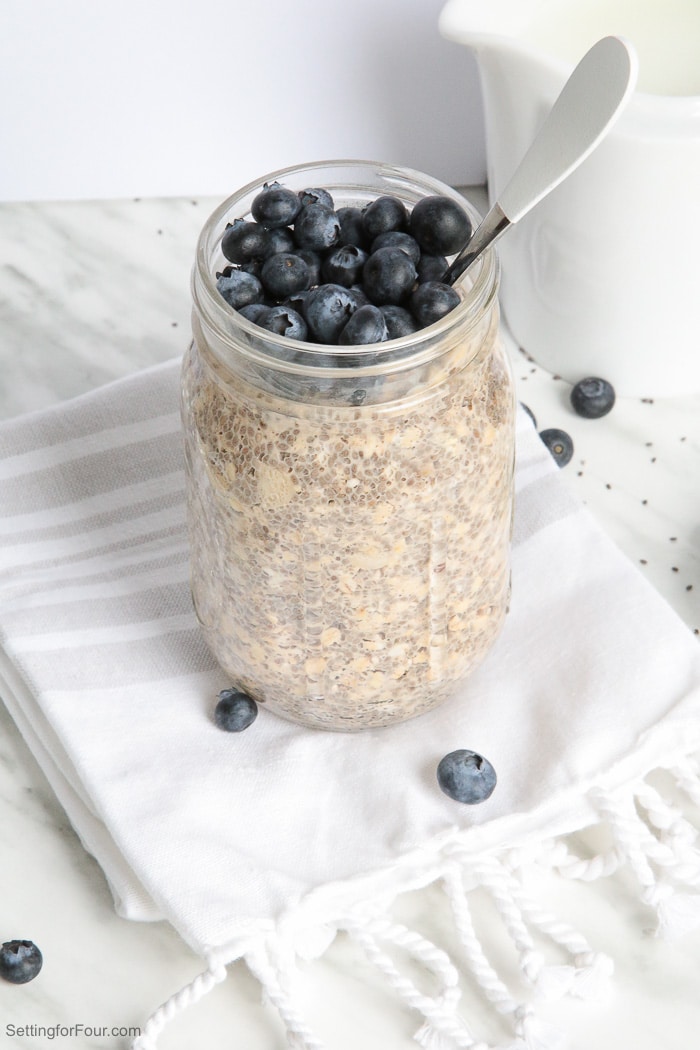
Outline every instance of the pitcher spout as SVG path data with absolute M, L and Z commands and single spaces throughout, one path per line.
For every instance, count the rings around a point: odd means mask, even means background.
M 448 0 L 439 17 L 439 30 L 446 38 L 478 49 L 489 42 L 496 44 L 504 38 L 517 38 L 523 33 L 531 19 L 543 4 L 543 0 L 455 0 Z

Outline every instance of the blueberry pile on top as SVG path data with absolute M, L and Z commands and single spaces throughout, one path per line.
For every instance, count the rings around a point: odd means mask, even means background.
M 340 346 L 377 343 L 411 334 L 439 320 L 461 301 L 456 291 L 442 280 L 448 266 L 448 258 L 462 249 L 471 236 L 472 224 L 464 209 L 450 197 L 437 195 L 423 197 L 410 211 L 399 198 L 383 194 L 364 207 L 349 206 L 336 208 L 331 194 L 322 187 L 296 192 L 274 181 L 265 185 L 252 202 L 250 219 L 237 218 L 226 226 L 220 248 L 229 265 L 216 275 L 217 290 L 226 302 L 250 321 L 267 331 L 293 339 Z

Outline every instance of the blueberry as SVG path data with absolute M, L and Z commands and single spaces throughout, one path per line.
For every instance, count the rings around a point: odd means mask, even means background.
M 352 287 L 361 277 L 367 254 L 364 250 L 354 245 L 341 245 L 331 250 L 323 260 L 321 270 L 324 281 L 331 283 L 337 283 L 347 287 Z
M 41 970 L 43 962 L 42 954 L 36 945 L 30 940 L 13 940 L 3 943 L 0 949 L 0 977 L 13 984 L 24 984 L 35 978 Z
M 416 266 L 419 284 L 425 283 L 429 281 L 442 281 L 448 267 L 448 262 L 444 255 L 434 255 L 423 252 Z
M 332 196 L 329 191 L 323 188 L 307 188 L 297 193 L 302 207 L 315 203 L 321 204 L 331 210 L 334 210 L 334 201 Z
M 388 339 L 393 339 L 403 337 L 415 333 L 418 329 L 417 323 L 411 313 L 403 307 L 393 304 L 381 305 L 380 309 L 384 317 L 387 328 L 388 335 Z
M 312 203 L 303 207 L 296 218 L 294 226 L 294 237 L 297 245 L 301 248 L 323 251 L 336 245 L 340 238 L 340 224 L 334 211 L 321 203 Z
M 371 244 L 371 252 L 374 252 L 380 248 L 389 246 L 398 247 L 404 250 L 412 260 L 416 267 L 421 257 L 421 249 L 416 240 L 409 234 L 400 230 L 390 230 L 375 237 Z
M 322 283 L 321 270 L 322 260 L 321 256 L 318 252 L 311 249 L 303 249 L 296 247 L 295 252 L 307 265 L 309 271 L 310 287 Z
M 365 235 L 371 243 L 379 234 L 394 230 L 405 230 L 407 226 L 408 216 L 405 206 L 400 199 L 389 195 L 385 195 L 377 198 L 364 208 L 362 215 L 362 225 Z
M 559 467 L 562 467 L 569 463 L 573 455 L 574 448 L 572 439 L 569 434 L 560 429 L 554 428 L 550 428 L 539 432 L 539 436 L 549 450 L 552 456 Z
M 571 404 L 578 415 L 591 419 L 599 418 L 609 413 L 615 402 L 615 391 L 611 384 L 602 378 L 594 377 L 588 377 L 579 381 L 573 386 L 570 396 Z
M 460 251 L 471 237 L 472 224 L 464 209 L 456 201 L 444 196 L 434 195 L 425 197 L 418 201 L 412 211 L 409 223 L 409 231 L 418 242 L 423 250 L 431 254 L 447 256 Z
M 260 279 L 266 291 L 276 299 L 283 299 L 310 286 L 310 276 L 309 269 L 305 261 L 296 254 L 283 252 L 272 255 L 265 262 L 261 270 Z
M 312 289 L 305 302 L 305 317 L 311 334 L 316 341 L 326 344 L 335 344 L 341 330 L 357 307 L 351 291 L 338 284 L 324 284 Z
M 232 689 L 225 689 L 220 692 L 214 713 L 214 719 L 217 726 L 228 732 L 239 732 L 248 728 L 253 722 L 257 716 L 258 710 L 256 702 L 246 694 Z
M 252 259 L 238 265 L 238 269 L 251 274 L 259 278 L 264 259 L 260 258 L 255 259 Z M 225 271 L 226 275 L 230 274 L 233 267 L 227 267 Z
M 306 300 L 310 293 L 310 289 L 303 289 L 285 298 L 279 305 L 284 306 L 295 311 L 304 317 Z
M 297 193 L 281 185 L 277 181 L 270 184 L 265 184 L 263 189 L 253 200 L 251 210 L 254 219 L 265 227 L 284 227 L 292 224 L 302 205 Z
M 267 309 L 260 317 L 256 323 L 262 328 L 273 333 L 292 339 L 305 341 L 308 336 L 308 327 L 301 313 L 285 305 L 279 304 Z
M 375 343 L 385 341 L 388 336 L 387 326 L 383 314 L 379 308 L 370 304 L 358 308 L 352 315 L 340 332 L 338 341 L 340 345 L 358 345 Z
M 524 402 L 519 402 L 522 408 L 529 417 L 531 419 L 532 423 L 535 428 L 537 427 L 537 421 L 535 416 L 531 409 Z
M 406 299 L 416 281 L 416 269 L 411 259 L 402 249 L 394 247 L 385 247 L 379 249 L 368 257 L 363 273 L 363 287 L 372 302 L 376 305 L 392 303 L 399 304 Z
M 459 749 L 445 755 L 437 766 L 437 780 L 442 791 L 456 801 L 472 805 L 483 802 L 490 797 L 496 785 L 497 779 L 494 768 L 489 761 L 473 751 L 465 749 Z
M 271 308 L 264 303 L 252 303 L 239 308 L 238 312 L 248 320 L 258 325 L 260 318 Z
M 420 327 L 426 327 L 440 319 L 456 307 L 460 301 L 459 295 L 450 285 L 435 281 L 430 281 L 419 285 L 411 296 L 410 308 Z
M 222 237 L 221 250 L 226 259 L 231 262 L 241 264 L 251 260 L 263 258 L 266 253 L 268 245 L 268 230 L 256 223 L 237 218 L 232 224 L 227 227 Z
M 297 246 L 294 237 L 291 231 L 285 227 L 280 227 L 267 230 L 266 249 L 263 257 L 267 258 L 275 254 L 296 252 Z
M 362 209 L 354 206 L 348 206 L 337 209 L 336 213 L 340 224 L 340 243 L 366 249 L 368 243 L 362 223 Z
M 216 281 L 217 290 L 227 303 L 235 309 L 254 303 L 260 303 L 264 297 L 262 284 L 257 277 L 242 270 L 233 269 L 227 274 L 222 272 Z
M 355 308 L 365 305 L 369 305 L 371 301 L 367 295 L 364 289 L 361 285 L 354 285 L 348 290 L 350 291 Z

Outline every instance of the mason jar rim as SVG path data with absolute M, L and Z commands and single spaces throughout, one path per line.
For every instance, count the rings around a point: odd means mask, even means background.
M 366 374 L 409 367 L 439 354 L 442 337 L 458 326 L 466 332 L 482 315 L 498 292 L 500 273 L 498 257 L 492 248 L 486 250 L 471 270 L 456 281 L 454 286 L 462 295 L 460 303 L 439 320 L 409 335 L 377 343 L 343 346 L 294 339 L 262 329 L 227 304 L 218 291 L 212 261 L 223 231 L 218 229 L 231 217 L 237 203 L 275 180 L 282 183 L 291 177 L 323 171 L 348 170 L 371 172 L 387 183 L 386 193 L 395 182 L 398 197 L 401 184 L 410 184 L 424 195 L 436 194 L 449 196 L 463 206 L 475 228 L 482 219 L 475 207 L 451 186 L 412 168 L 362 159 L 334 159 L 291 165 L 251 181 L 221 202 L 205 222 L 197 241 L 191 283 L 193 301 L 203 322 L 225 343 L 244 333 L 244 344 L 237 344 L 236 349 L 261 363 L 299 374 L 329 376 L 336 370 Z M 376 187 L 346 180 L 331 184 L 328 189 L 368 191 Z M 375 358 L 374 363 L 349 366 L 343 364 L 343 359 L 352 356 L 354 360 Z M 288 359 L 291 350 L 294 354 L 294 362 Z M 308 363 L 298 359 L 308 355 Z M 335 359 L 333 366 L 327 363 L 329 358 Z

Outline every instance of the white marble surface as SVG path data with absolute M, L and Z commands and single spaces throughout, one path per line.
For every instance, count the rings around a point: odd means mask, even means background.
M 142 367 L 181 354 L 189 338 L 189 270 L 198 231 L 216 200 L 169 200 L 0 205 L 0 419 L 47 406 Z M 65 1035 L 53 1041 L 31 1032 L 32 1026 L 134 1027 L 141 1024 L 153 1008 L 202 969 L 200 963 L 166 924 L 133 925 L 117 917 L 102 873 L 80 844 L 4 708 L 0 706 L 0 939 L 32 937 L 45 953 L 44 972 L 33 982 L 20 988 L 0 982 L 0 1046 L 45 1050 L 49 1046 L 118 1050 L 129 1045 L 127 1035 Z M 539 427 L 559 426 L 573 434 L 577 453 L 562 475 L 692 631 L 700 628 L 700 397 L 619 401 L 610 417 L 595 422 L 578 419 L 568 405 L 568 387 L 518 352 L 513 363 L 520 396 L 537 415 Z M 551 897 L 582 925 L 595 946 L 616 958 L 616 974 L 609 999 L 592 1005 L 569 1000 L 545 1008 L 547 1017 L 566 1031 L 568 1050 L 692 1050 L 700 1030 L 700 930 L 671 945 L 645 933 L 653 919 L 624 878 L 616 877 L 587 888 L 551 886 Z M 350 946 L 338 939 L 323 962 L 313 964 L 317 994 L 308 996 L 309 1017 L 331 1050 L 372 1049 L 411 1050 L 416 1021 L 357 960 Z M 233 965 L 231 977 L 162 1034 L 162 1050 L 236 1045 L 252 1050 L 276 1050 L 284 1045 L 280 1025 L 241 966 Z M 429 893 L 402 903 L 418 923 L 436 921 L 437 903 Z

